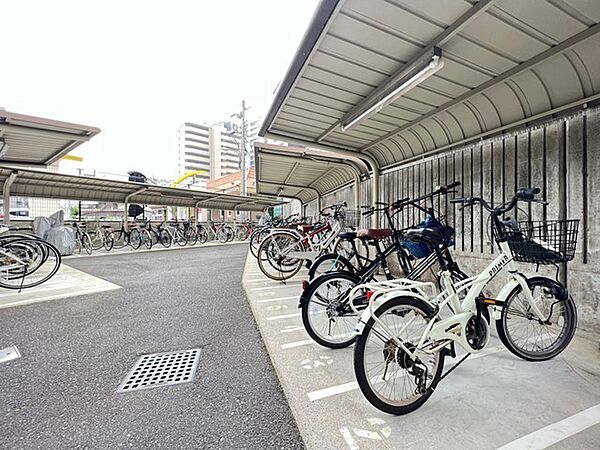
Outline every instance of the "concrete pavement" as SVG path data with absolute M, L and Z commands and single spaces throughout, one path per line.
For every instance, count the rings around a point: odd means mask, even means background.
M 577 337 L 566 351 L 554 360 L 542 363 L 530 363 L 519 359 L 508 352 L 495 336 L 483 353 L 472 356 L 441 383 L 426 404 L 414 413 L 399 417 L 388 415 L 372 407 L 363 397 L 355 381 L 352 363 L 353 347 L 337 350 L 323 348 L 313 342 L 304 330 L 297 306 L 303 272 L 284 284 L 268 280 L 261 273 L 254 258 L 249 254 L 244 273 L 244 286 L 253 312 L 307 447 L 311 449 L 337 448 L 341 449 L 460 448 L 494 449 L 513 443 L 511 448 L 543 448 L 547 447 L 588 449 L 597 448 L 600 440 L 600 354 L 594 341 Z M 446 370 L 454 361 L 447 360 Z

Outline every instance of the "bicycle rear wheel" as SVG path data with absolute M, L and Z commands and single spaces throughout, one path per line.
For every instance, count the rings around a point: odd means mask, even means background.
M 358 336 L 354 350 L 354 369 L 357 381 L 362 393 L 373 406 L 389 414 L 402 415 L 412 412 L 424 404 L 431 395 L 442 373 L 444 360 L 439 351 L 433 354 L 418 353 L 418 361 L 414 361 L 396 342 L 389 333 L 381 324 L 370 318 L 364 328 L 362 334 Z M 432 314 L 431 308 L 425 303 L 412 298 L 397 297 L 386 301 L 374 313 L 410 351 L 414 352 L 419 339 L 425 330 Z

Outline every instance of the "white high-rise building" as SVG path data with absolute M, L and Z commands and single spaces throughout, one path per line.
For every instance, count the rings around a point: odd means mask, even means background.
M 241 132 L 237 131 L 232 133 L 228 124 L 221 124 L 209 125 L 186 122 L 177 129 L 177 165 L 174 179 L 195 170 L 206 170 L 208 173 L 196 175 L 190 182 L 204 190 L 207 180 L 213 180 L 229 174 L 235 173 L 240 170 L 240 154 Z M 246 168 L 253 167 L 254 163 L 253 144 L 257 140 L 261 121 L 258 119 L 247 122 L 247 132 L 246 141 L 247 155 Z
M 180 126 L 177 132 L 177 168 L 176 177 L 197 170 L 206 170 L 206 173 L 202 173 L 196 176 L 196 180 L 205 186 L 210 177 L 211 167 L 211 153 L 210 148 L 211 134 L 211 127 L 203 124 L 197 124 L 186 122 Z

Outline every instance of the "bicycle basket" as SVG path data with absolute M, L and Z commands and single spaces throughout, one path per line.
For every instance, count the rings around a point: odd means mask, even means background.
M 574 258 L 577 243 L 579 219 L 567 219 L 565 220 L 525 221 L 513 222 L 512 226 L 505 226 L 505 231 L 510 249 L 516 261 L 543 265 L 548 264 L 555 264 L 570 261 Z
M 351 210 L 348 209 L 340 211 L 339 215 L 339 219 L 345 227 L 353 228 L 357 228 L 360 226 L 361 216 L 361 212 L 358 210 Z

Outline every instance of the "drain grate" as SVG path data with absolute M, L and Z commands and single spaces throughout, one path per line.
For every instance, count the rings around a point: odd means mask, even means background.
M 137 361 L 133 368 L 117 389 L 117 392 L 125 392 L 184 383 L 192 381 L 199 361 L 200 349 L 189 349 L 191 350 L 160 353 L 144 355 Z

